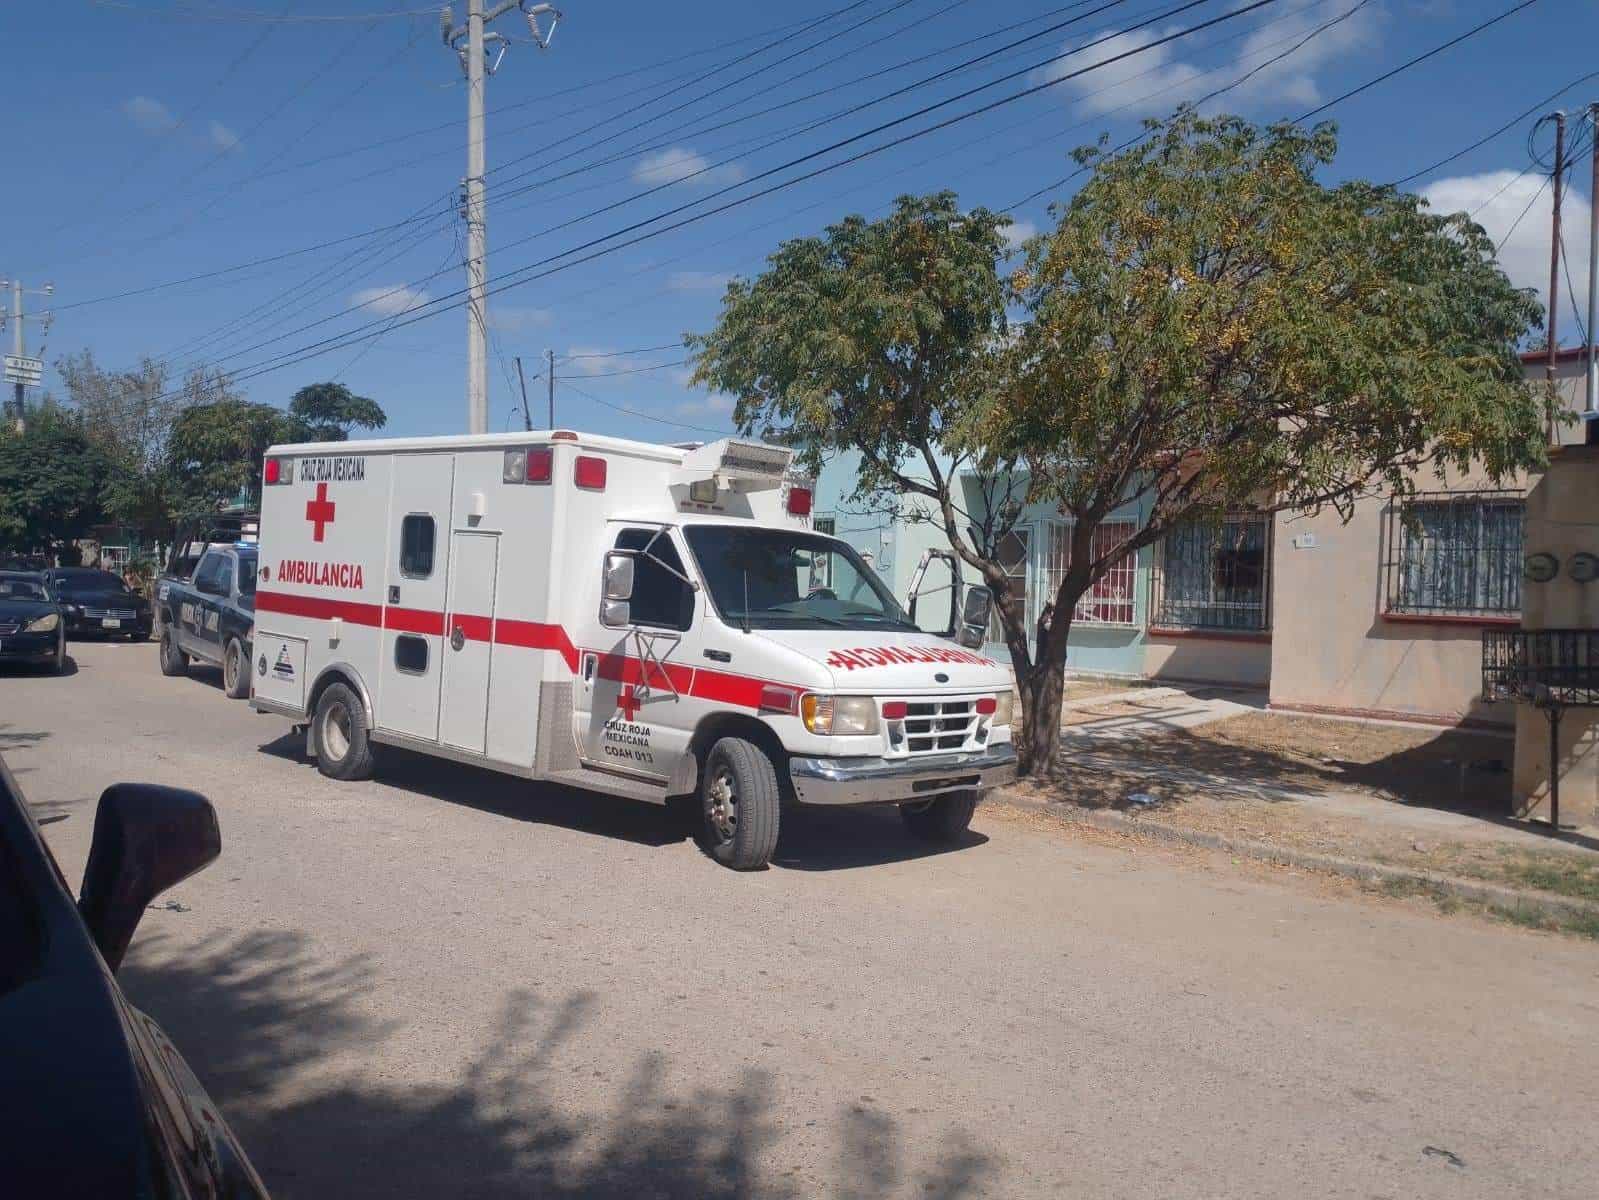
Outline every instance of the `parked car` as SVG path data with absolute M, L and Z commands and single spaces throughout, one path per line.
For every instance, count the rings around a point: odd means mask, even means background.
M 83 637 L 91 634 L 105 636 L 127 636 L 133 640 L 147 641 L 151 633 L 151 606 L 148 600 L 128 588 L 125 582 L 107 570 L 81 567 L 62 567 L 46 570 L 45 577 L 51 596 L 61 607 L 68 637 Z
M 140 917 L 154 897 L 209 864 L 221 851 L 216 812 L 204 797 L 186 790 L 118 783 L 100 797 L 80 898 L 76 903 L 11 774 L 0 759 L 0 1064 L 0 1105 L 6 1129 L 0 1139 L 0 1195 L 20 1197 L 266 1197 L 265 1188 L 216 1106 L 160 1027 L 128 1002 L 114 978 Z
M 36 573 L 0 570 L 0 662 L 26 662 L 49 666 L 57 675 L 65 670 L 65 627 L 59 606 L 51 599 L 43 575 Z
M 160 611 L 160 669 L 167 676 L 185 674 L 191 658 L 222 667 L 225 694 L 234 699 L 250 695 L 252 638 L 255 612 L 257 552 L 254 544 L 208 548 L 188 583 L 167 580 L 157 607 Z
M 162 605 L 173 583 L 188 584 L 192 582 L 195 570 L 207 550 L 223 546 L 256 542 L 260 519 L 257 513 L 240 509 L 204 515 L 187 521 L 178 529 L 165 565 L 156 578 L 154 585 L 154 631 L 158 639 L 161 633 Z

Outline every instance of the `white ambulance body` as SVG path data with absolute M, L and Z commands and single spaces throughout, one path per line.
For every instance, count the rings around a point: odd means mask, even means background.
M 648 801 L 697 796 L 708 848 L 721 861 L 740 868 L 763 866 L 775 847 L 780 804 L 899 803 L 913 833 L 958 838 L 983 792 L 1014 777 L 1010 680 L 1004 666 L 953 639 L 917 629 L 851 546 L 809 530 L 809 485 L 789 477 L 790 451 L 741 440 L 680 448 L 560 431 L 273 447 L 264 464 L 252 706 L 308 725 L 307 746 L 325 775 L 353 779 L 370 772 L 376 742 L 525 776 Z M 958 573 L 938 602 L 949 609 L 948 630 L 975 644 L 989 596 L 974 588 L 961 606 Z

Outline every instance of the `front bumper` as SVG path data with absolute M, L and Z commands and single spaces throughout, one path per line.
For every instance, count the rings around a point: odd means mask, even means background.
M 105 618 L 87 616 L 81 614 L 68 614 L 63 618 L 68 636 L 77 637 L 94 635 L 137 634 L 148 640 L 151 632 L 152 619 L 149 613 L 140 614 L 134 617 L 116 619 L 116 626 L 108 625 Z
M 18 633 L 0 637 L 0 661 L 39 661 L 54 658 L 60 634 L 55 629 L 45 632 Z
M 982 792 L 1013 781 L 1016 775 L 1016 754 L 1012 744 L 1004 741 L 979 750 L 909 759 L 794 757 L 787 763 L 797 799 L 802 803 L 820 805 L 853 805 L 917 801 L 952 791 L 975 790 Z

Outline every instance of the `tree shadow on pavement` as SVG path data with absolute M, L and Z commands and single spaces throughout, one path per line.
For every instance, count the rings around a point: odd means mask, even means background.
M 841 1143 L 834 1186 L 769 1169 L 765 1159 L 783 1132 L 770 1073 L 748 1066 L 729 1085 L 701 1085 L 684 1094 L 668 1091 L 664 1055 L 645 1053 L 603 1108 L 581 1112 L 582 1101 L 562 1101 L 574 1072 L 584 1072 L 571 1040 L 588 1019 L 596 997 L 581 991 L 553 1001 L 533 992 L 510 993 L 490 1036 L 452 1087 L 413 1081 L 426 1064 L 394 1059 L 392 1083 L 368 1069 L 357 1079 L 328 1066 L 329 1055 L 363 1050 L 377 1060 L 382 1042 L 400 1032 L 360 1016 L 355 1003 L 378 982 L 365 961 L 320 964 L 300 934 L 276 932 L 210 939 L 182 954 L 158 937 L 141 939 L 120 977 L 131 999 L 163 1024 L 232 1124 L 268 1187 L 279 1200 L 303 1197 L 539 1197 L 787 1198 L 828 1192 L 867 1199 L 901 1191 L 947 1200 L 994 1191 L 998 1168 L 961 1133 L 950 1134 L 933 1163 L 914 1173 L 904 1166 L 900 1131 L 893 1119 L 855 1104 L 840 1112 Z

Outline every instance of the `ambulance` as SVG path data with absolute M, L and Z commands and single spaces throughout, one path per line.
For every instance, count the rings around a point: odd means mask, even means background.
M 307 750 L 325 776 L 348 781 L 370 775 L 379 746 L 403 748 L 544 782 L 694 809 L 707 851 L 730 868 L 758 869 L 773 856 L 784 806 L 897 804 L 912 835 L 949 842 L 962 836 L 983 793 L 1015 777 L 1009 672 L 980 651 L 992 597 L 983 587 L 962 588 L 954 556 L 924 556 L 906 609 L 850 544 L 811 530 L 812 484 L 794 472 L 790 450 L 745 440 L 668 446 L 561 431 L 274 446 L 264 458 L 251 705 L 305 726 Z

